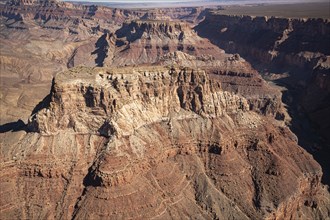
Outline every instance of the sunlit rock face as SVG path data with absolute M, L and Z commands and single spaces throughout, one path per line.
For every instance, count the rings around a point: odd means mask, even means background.
M 322 218 L 328 214 L 324 211 L 328 204 L 324 198 L 327 194 L 320 183 L 321 169 L 311 156 L 297 145 L 296 138 L 288 128 L 275 120 L 276 104 L 267 114 L 249 105 L 249 96 L 223 90 L 217 74 L 208 74 L 201 69 L 152 67 L 135 68 L 76 68 L 58 74 L 54 79 L 49 99 L 42 109 L 31 116 L 28 126 L 29 132 L 20 141 L 3 152 L 4 164 L 1 187 L 11 192 L 0 200 L 4 205 L 0 213 L 7 218 L 41 217 L 85 219 L 107 218 L 158 218 L 193 217 L 206 219 L 221 218 L 257 219 L 270 218 L 297 218 L 303 215 Z M 259 87 L 267 91 L 268 84 Z M 263 94 L 259 94 L 260 99 L 264 99 Z
M 282 94 L 278 89 L 262 79 L 260 75 L 242 55 L 225 53 L 210 37 L 204 38 L 201 33 L 219 32 L 210 25 L 205 25 L 210 18 L 202 8 L 193 8 L 138 10 L 113 9 L 97 6 L 85 6 L 53 1 L 24 1 L 0 4 L 1 18 L 0 34 L 1 50 L 0 58 L 1 64 L 1 124 L 0 142 L 1 174 L 0 219 L 181 219 L 327 219 L 329 215 L 329 195 L 326 188 L 321 183 L 322 169 L 312 156 L 297 145 L 297 138 L 286 125 L 290 119 L 282 102 Z M 314 80 L 316 87 L 312 86 L 305 92 L 314 93 L 316 88 L 329 89 L 328 82 L 323 77 L 327 70 L 327 58 L 317 63 Z M 280 20 L 278 25 L 272 25 L 274 31 L 281 29 L 281 23 L 288 24 L 286 20 Z M 319 100 L 306 97 L 305 104 L 313 111 L 313 107 L 307 104 Z M 220 33 L 230 33 L 229 21 L 228 26 L 220 29 Z M 194 22 L 203 20 L 205 14 L 205 20 L 193 30 Z M 262 25 L 258 29 L 268 25 L 259 17 Z M 233 18 L 224 16 L 223 22 Z M 18 118 L 22 119 L 12 123 L 6 123 Z M 288 40 L 283 37 L 279 44 Z

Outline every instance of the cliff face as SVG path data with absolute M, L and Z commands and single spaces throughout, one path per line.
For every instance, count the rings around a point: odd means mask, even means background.
M 163 69 L 158 67 L 146 68 L 134 69 L 129 68 L 103 70 L 97 75 L 87 69 L 80 70 L 90 72 L 84 75 L 79 75 L 79 68 L 71 70 L 66 74 L 59 74 L 53 83 L 50 107 L 34 115 L 30 124 L 32 130 L 44 133 L 53 133 L 60 128 L 64 129 L 71 128 L 77 132 L 89 133 L 90 132 L 97 133 L 102 125 L 108 128 L 113 128 L 104 120 L 128 102 L 132 102 L 131 109 L 124 109 L 129 112 L 118 113 L 122 116 L 123 123 L 132 128 L 136 125 L 130 125 L 126 120 L 134 115 L 132 121 L 141 120 L 147 115 L 151 116 L 155 112 L 158 120 L 169 115 L 172 109 L 179 114 L 180 108 L 210 117 L 217 117 L 227 111 L 236 114 L 238 109 L 249 110 L 273 117 L 284 112 L 280 93 L 269 86 L 255 73 L 248 76 L 230 76 L 235 73 L 224 73 L 220 71 L 211 70 L 207 72 L 196 70 Z M 150 104 L 150 110 L 145 112 L 140 109 L 147 110 L 146 104 Z M 242 97 L 232 95 L 238 92 Z M 221 89 L 221 94 L 215 92 Z M 156 71 L 149 74 L 148 71 L 155 71 Z M 78 92 L 79 95 L 72 95 Z M 228 86 L 229 82 L 232 86 Z
M 87 25 L 95 20 L 99 21 L 98 25 L 111 31 L 118 27 L 117 25 L 124 23 L 125 20 L 139 19 L 148 20 L 159 20 L 168 21 L 173 19 L 176 20 L 184 20 L 193 23 L 199 21 L 204 13 L 203 8 L 192 8 L 188 7 L 178 8 L 171 8 L 147 10 L 141 9 L 132 10 L 111 8 L 94 5 L 83 5 L 57 1 L 22 1 L 8 1 L 4 4 L 0 4 L 0 14 L 9 20 L 12 19 L 23 22 L 29 20 L 41 21 L 44 27 L 59 29 L 68 27 L 68 22 L 74 19 L 74 24 L 79 24 Z M 54 21 L 63 21 L 57 23 Z M 27 28 L 22 26 L 19 28 Z
M 228 92 L 217 94 L 216 91 L 221 89 L 220 79 L 214 82 L 209 80 L 207 75 L 204 71 L 184 69 L 180 70 L 174 68 L 170 70 L 158 67 L 151 68 L 137 69 L 128 68 L 120 69 L 109 69 L 108 71 L 101 69 L 98 75 L 93 71 L 86 69 L 74 69 L 65 74 L 60 74 L 56 77 L 52 87 L 52 96 L 50 106 L 32 117 L 30 126 L 32 130 L 48 134 L 54 133 L 59 129 L 65 129 L 72 128 L 74 131 L 86 133 L 91 132 L 98 133 L 102 125 L 106 128 L 112 129 L 118 122 L 105 121 L 109 116 L 114 117 L 114 114 L 118 115 L 116 120 L 118 120 L 130 130 L 120 132 L 129 132 L 136 127 L 140 127 L 139 122 L 144 124 L 146 119 L 150 123 L 167 117 L 171 114 L 179 113 L 181 108 L 183 112 L 192 112 L 211 117 L 215 117 L 224 114 L 224 111 L 232 111 L 232 113 L 236 113 L 238 109 L 245 110 L 249 110 L 249 106 L 247 100 L 234 95 Z M 117 113 L 118 108 L 126 112 Z M 80 75 L 81 71 L 85 75 Z M 217 100 L 219 96 L 222 100 Z M 102 131 L 106 134 L 110 132 Z M 126 118 L 135 116 L 131 119 Z M 90 119 L 93 121 L 85 121 Z M 144 118 L 147 116 L 151 118 Z M 128 123 L 130 120 L 132 124 Z
M 194 56 L 211 56 L 215 58 L 225 57 L 224 51 L 212 44 L 206 39 L 200 38 L 191 28 L 188 23 L 175 21 L 145 20 L 140 20 L 122 24 L 124 26 L 115 32 L 116 39 L 115 43 L 116 49 L 112 59 L 112 63 L 106 62 L 105 65 L 114 65 L 118 66 L 148 63 L 156 63 L 170 57 L 166 56 L 170 53 L 178 52 Z
M 288 105 L 292 119 L 292 128 L 299 138 L 302 145 L 311 152 L 314 152 L 317 158 L 323 157 L 323 154 L 329 155 L 330 151 L 330 141 L 327 134 L 329 129 L 330 124 L 328 120 L 324 120 L 329 113 L 329 92 L 328 87 L 330 68 L 330 46 L 329 42 L 330 34 L 330 24 L 329 20 L 319 19 L 294 19 L 267 17 L 235 16 L 230 16 L 222 15 L 215 11 L 209 11 L 206 15 L 206 19 L 194 28 L 200 36 L 208 38 L 213 43 L 223 48 L 227 52 L 238 53 L 248 61 L 266 77 L 274 81 L 288 90 L 285 92 L 284 101 Z M 319 159 L 325 169 L 330 166 L 327 159 Z M 330 179 L 327 170 L 326 180 L 329 184 Z
M 203 18 L 205 11 L 203 7 L 180 7 L 176 8 L 172 7 L 174 8 L 159 8 L 146 10 L 141 19 L 146 20 L 164 20 L 162 21 L 171 20 L 182 20 L 186 21 L 190 23 L 195 23 L 199 21 Z
M 321 19 L 293 19 L 269 17 L 233 16 L 221 15 L 211 11 L 207 13 L 205 19 L 195 29 L 201 36 L 206 37 L 230 53 L 238 53 L 250 60 L 256 59 L 259 62 L 268 63 L 272 63 L 276 65 L 292 65 L 301 68 L 310 67 L 314 67 L 318 60 L 324 56 L 329 54 L 330 50 L 330 46 L 327 42 L 330 35 L 330 21 Z
M 1 124 L 10 123 L 15 120 L 27 118 L 35 105 L 47 95 L 52 78 L 54 74 L 75 66 L 81 65 L 86 66 L 132 65 L 144 63 L 172 64 L 167 53 L 179 50 L 183 53 L 190 52 L 199 55 L 184 64 L 196 66 L 201 64 L 202 60 L 209 59 L 208 65 L 213 62 L 213 57 L 199 57 L 203 54 L 213 51 L 213 54 L 221 54 L 222 50 L 211 44 L 207 40 L 203 40 L 195 34 L 191 37 L 197 40 L 184 39 L 183 43 L 178 40 L 184 38 L 183 33 L 174 26 L 182 26 L 187 36 L 193 33 L 189 25 L 183 22 L 174 22 L 169 19 L 185 19 L 191 21 L 196 19 L 203 10 L 199 8 L 191 8 L 143 10 L 126 10 L 95 6 L 89 6 L 53 1 L 26 1 L 10 1 L 0 4 L 0 34 L 1 51 L 0 58 L 1 82 L 4 82 L 0 92 L 1 112 L 2 116 L 0 120 Z M 169 24 L 175 33 L 169 34 L 168 30 L 158 30 L 158 23 Z M 127 41 L 123 35 L 138 37 L 135 42 Z M 153 34 L 144 28 L 153 23 Z M 134 29 L 139 33 L 144 33 L 144 36 L 133 35 Z M 148 19 L 166 19 L 165 21 L 151 21 Z M 120 33 L 118 39 L 115 34 L 118 28 Z M 201 51 L 194 51 L 197 47 L 201 47 Z M 121 26 L 125 20 L 125 26 Z M 199 59 L 197 64 L 195 59 Z
M 25 135 L 19 142 L 3 148 L 2 155 L 4 163 L 1 174 L 1 188 L 6 188 L 10 193 L 5 197 L 1 197 L 1 215 L 7 218 L 71 218 L 76 219 L 115 218 L 135 218 L 142 219 L 154 217 L 164 219 L 182 217 L 211 219 L 215 218 L 256 219 L 299 218 L 303 216 L 309 218 L 325 218 L 329 205 L 325 199 L 327 194 L 320 184 L 321 169 L 311 156 L 298 146 L 295 137 L 287 127 L 280 125 L 270 116 L 259 114 L 250 107 L 248 98 L 222 89 L 218 74 L 207 74 L 204 70 L 156 67 L 104 69 L 75 68 L 57 75 L 54 79 L 49 101 L 45 101 L 46 108 L 41 109 L 29 119 L 29 128 L 32 132 Z
M 97 27 L 103 26 L 103 28 L 113 30 L 127 18 L 130 16 L 139 16 L 130 11 L 94 6 L 85 6 L 62 2 L 51 1 L 33 2 L 28 3 L 23 1 L 15 2 L 13 1 L 6 4 L 0 5 L 1 16 L 5 17 L 8 20 L 20 21 L 20 23 L 16 23 L 10 22 L 7 27 L 22 29 L 27 29 L 31 28 L 31 21 L 37 22 L 41 28 L 44 28 L 58 30 L 69 29 L 71 34 L 80 35 L 78 36 L 83 37 L 84 32 L 80 29 L 86 29 L 91 28 L 91 33 L 93 32 L 92 27 L 96 28 Z
M 14 117 L 23 109 L 30 115 L 29 109 L 34 109 L 26 125 L 23 121 L 1 125 L 0 136 L 1 180 L 0 215 L 1 219 L 143 219 L 149 218 L 168 219 L 186 218 L 211 219 L 326 219 L 329 215 L 329 195 L 326 189 L 320 182 L 322 170 L 312 156 L 298 146 L 296 137 L 285 125 L 288 119 L 280 91 L 269 85 L 249 63 L 238 54 L 227 54 L 208 40 L 197 35 L 188 23 L 169 20 L 175 18 L 194 22 L 201 19 L 202 10 L 193 8 L 142 10 L 133 11 L 91 6 L 83 6 L 53 1 L 34 1 L 22 0 L 0 5 L 1 79 L 5 79 L 0 92 L 1 116 Z M 272 20 L 269 28 L 268 20 L 244 18 L 248 38 L 251 34 L 265 36 L 259 49 L 258 42 L 249 38 L 249 48 L 269 63 L 268 53 L 275 59 L 283 56 L 279 49 L 284 42 L 289 42 L 290 28 L 280 38 L 271 31 L 280 32 L 289 20 Z M 313 83 L 305 92 L 313 94 L 320 88 L 329 91 L 327 76 L 328 60 L 315 52 L 302 54 L 315 63 Z M 318 119 L 323 113 L 316 104 L 327 97 L 322 94 L 315 99 L 305 99 L 304 104 Z M 212 25 L 204 26 L 210 18 L 208 14 L 205 21 L 195 28 L 208 35 L 216 30 Z M 230 32 L 230 28 L 221 28 L 220 33 L 235 33 L 232 38 L 245 40 L 239 29 L 241 20 L 237 20 L 237 30 Z M 43 99 L 54 72 L 59 72 L 52 81 L 51 93 L 38 104 L 33 102 Z M 269 53 L 267 44 L 276 39 L 278 46 Z M 252 22 L 261 21 L 249 32 Z M 5 132 L 13 123 L 16 127 L 10 132 Z M 113 66 L 91 68 L 78 66 Z M 290 48 L 301 48 L 290 42 Z M 127 65 L 132 67 L 114 67 Z
M 14 120 L 27 118 L 30 114 L 33 108 L 47 95 L 52 78 L 55 73 L 65 70 L 75 65 L 95 66 L 96 55 L 91 53 L 97 49 L 95 45 L 99 37 L 103 35 L 103 31 L 115 31 L 124 19 L 130 16 L 135 17 L 134 13 L 130 14 L 125 11 L 106 8 L 88 7 L 53 1 L 9 1 L 5 4 L 0 4 L 0 30 L 1 34 L 0 39 L 1 48 L 0 61 L 1 82 L 4 82 L 1 87 L 0 95 L 1 109 L 1 124 L 9 123 Z

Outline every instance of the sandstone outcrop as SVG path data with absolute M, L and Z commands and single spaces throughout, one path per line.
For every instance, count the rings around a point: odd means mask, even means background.
M 196 56 L 206 55 L 213 56 L 218 59 L 224 57 L 224 51 L 212 44 L 206 39 L 200 38 L 192 29 L 189 24 L 184 22 L 170 21 L 146 20 L 139 20 L 123 24 L 123 27 L 119 29 L 115 32 L 116 38 L 116 51 L 114 55 L 112 65 L 120 66 L 127 65 L 133 65 L 147 63 L 157 63 L 162 58 L 169 53 L 173 53 L 177 51 Z
M 89 6 L 53 1 L 16 0 L 0 5 L 1 81 L 0 99 L 1 103 L 0 160 L 0 219 L 176 219 L 180 218 L 211 219 L 329 219 L 329 194 L 326 187 L 321 184 L 322 169 L 312 156 L 299 146 L 297 138 L 286 125 L 289 119 L 279 90 L 262 79 L 259 73 L 246 61 L 251 59 L 243 54 L 227 54 L 214 44 L 226 43 L 226 39 L 216 41 L 208 35 L 213 26 L 205 27 L 211 16 L 201 8 L 178 8 L 143 10 L 112 9 L 93 5 Z M 301 55 L 315 66 L 310 85 L 306 87 L 306 94 L 325 93 L 312 100 L 308 94 L 302 102 L 315 119 L 323 123 L 322 117 L 328 106 L 317 104 L 325 99 L 330 87 L 327 78 L 328 60 L 321 50 Z M 248 30 L 251 22 L 261 20 L 262 26 L 256 25 L 254 31 L 267 32 L 259 43 L 265 43 L 260 50 L 267 50 L 261 57 L 269 61 L 267 45 L 271 42 L 277 45 L 270 53 L 274 60 L 284 56 L 282 45 L 290 45 L 286 54 L 298 46 L 289 40 L 294 31 L 306 25 L 280 29 L 288 23 L 283 19 L 270 19 L 271 27 L 261 18 L 246 18 L 237 20 L 236 25 L 245 24 Z M 231 20 L 226 27 L 220 28 L 220 33 L 233 33 L 230 24 L 232 17 L 225 17 L 223 21 Z M 250 49 L 259 44 L 249 38 L 255 32 L 247 30 Z M 192 23 L 200 21 L 206 13 L 206 19 L 193 32 Z M 243 39 L 238 27 L 232 39 Z M 210 40 L 197 36 L 204 33 Z M 279 30 L 279 35 L 271 33 Z
M 209 11 L 204 19 L 195 29 L 201 36 L 206 37 L 222 48 L 231 53 L 238 53 L 251 60 L 255 59 L 264 63 L 271 63 L 275 66 L 280 64 L 285 65 L 293 65 L 297 67 L 304 68 L 307 66 L 314 67 L 318 60 L 323 56 L 329 54 L 330 46 L 327 42 L 330 34 L 330 25 L 329 20 L 323 19 L 298 19 L 267 17 L 237 16 L 230 16 L 218 14 L 216 11 Z
M 329 19 L 298 19 L 271 17 L 233 16 L 222 15 L 216 11 L 208 11 L 204 21 L 194 28 L 200 36 L 208 38 L 213 43 L 221 47 L 227 52 L 234 53 L 238 53 L 263 74 L 287 89 L 285 93 L 284 101 L 289 107 L 292 118 L 291 124 L 293 131 L 299 135 L 300 144 L 304 146 L 309 152 L 313 152 L 318 160 L 326 170 L 325 180 L 328 184 L 330 180 L 328 167 L 329 163 L 327 159 L 320 159 L 330 155 L 330 142 L 328 134 L 330 124 L 328 120 L 324 120 L 329 113 L 329 90 L 328 90 L 330 66 L 330 46 L 329 42 L 330 34 L 330 24 Z
M 320 183 L 322 172 L 320 167 L 311 156 L 298 146 L 296 138 L 286 127 L 275 122 L 272 117 L 259 114 L 251 109 L 246 98 L 239 94 L 223 90 L 220 79 L 200 69 L 154 67 L 132 68 L 75 68 L 57 75 L 53 82 L 50 98 L 41 109 L 29 119 L 29 132 L 17 143 L 3 148 L 2 156 L 1 188 L 6 188 L 8 195 L 1 198 L 1 215 L 5 218 L 107 219 L 112 218 L 155 218 L 164 219 L 182 217 L 210 219 L 218 218 L 251 219 L 302 218 L 326 218 L 328 210 L 327 192 Z
M 144 43 L 146 53 L 137 41 L 131 45 L 142 48 L 137 51 L 133 50 L 128 53 L 121 50 L 125 49 L 120 43 L 122 39 L 118 39 L 117 46 L 115 33 L 125 21 L 128 25 L 131 21 L 157 19 L 167 19 L 164 23 L 170 23 L 172 19 L 180 19 L 192 22 L 200 20 L 199 14 L 203 12 L 203 8 L 175 8 L 150 10 L 138 9 L 134 10 L 116 9 L 93 5 L 87 6 L 57 1 L 15 1 L 2 1 L 0 5 L 0 35 L 1 51 L 0 57 L 1 67 L 1 82 L 5 82 L 2 87 L 0 93 L 1 114 L 0 123 L 5 124 L 21 119 L 25 120 L 36 105 L 47 95 L 52 77 L 56 73 L 72 67 L 82 65 L 90 67 L 117 64 L 123 65 L 127 64 L 120 57 L 121 55 L 133 60 L 129 61 L 130 64 L 152 61 L 162 58 L 162 54 L 155 55 L 156 45 L 162 53 L 162 47 L 167 45 L 160 43 L 155 43 L 153 49 L 148 48 L 148 42 Z M 144 53 L 157 57 L 155 58 L 147 58 Z M 117 61 L 113 61 L 113 57 L 118 57 Z M 174 41 L 171 45 L 179 44 Z M 192 32 L 190 27 L 187 32 Z M 216 45 L 211 47 L 217 49 Z M 135 55 L 140 54 L 141 58 Z M 27 100 L 27 96 L 32 97 Z

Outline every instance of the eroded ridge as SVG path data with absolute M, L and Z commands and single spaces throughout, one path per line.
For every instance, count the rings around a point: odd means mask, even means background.
M 174 67 L 153 67 L 132 68 L 76 68 L 57 74 L 53 82 L 48 107 L 40 110 L 29 119 L 30 132 L 7 153 L 3 152 L 2 177 L 1 187 L 8 189 L 8 196 L 1 198 L 1 215 L 7 218 L 44 218 L 48 217 L 82 219 L 134 218 L 138 219 L 153 218 L 166 219 L 181 216 L 208 219 L 219 218 L 254 219 L 275 218 L 326 217 L 329 205 L 328 194 L 320 183 L 321 169 L 311 156 L 298 146 L 296 138 L 284 124 L 274 119 L 277 105 L 271 105 L 272 111 L 264 112 L 252 105 L 251 90 L 243 90 L 242 94 L 223 90 L 221 77 L 228 77 L 224 72 L 207 74 L 205 70 Z M 259 82 L 258 90 L 271 92 L 263 82 Z M 237 77 L 252 78 L 251 74 Z M 237 87 L 242 88 L 243 81 Z M 260 99 L 266 98 L 261 94 Z

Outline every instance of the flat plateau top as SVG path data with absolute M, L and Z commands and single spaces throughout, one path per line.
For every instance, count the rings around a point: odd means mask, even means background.
M 330 19 L 330 0 L 329 2 L 307 3 L 283 4 L 271 4 L 249 5 L 236 5 L 224 6 L 224 10 L 219 10 L 215 13 L 226 15 L 239 15 L 262 16 L 269 16 L 291 18 L 317 18 Z
M 85 82 L 91 82 L 100 81 L 106 82 L 107 76 L 113 76 L 117 77 L 119 76 L 124 79 L 133 79 L 139 76 L 139 75 L 143 75 L 147 77 L 151 77 L 155 75 L 169 74 L 169 72 L 173 67 L 176 72 L 184 70 L 192 70 L 191 68 L 186 67 L 172 66 L 174 67 L 166 66 L 150 66 L 128 67 L 93 67 L 95 68 L 79 66 L 56 74 L 55 78 L 57 82 L 65 83 L 65 84 Z M 197 73 L 203 73 L 203 70 L 198 68 L 194 70 Z

